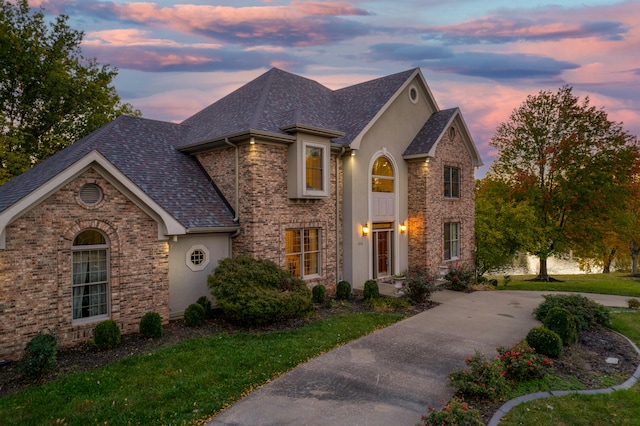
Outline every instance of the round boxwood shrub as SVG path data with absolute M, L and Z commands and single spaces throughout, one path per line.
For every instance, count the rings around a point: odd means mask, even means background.
M 211 300 L 207 297 L 206 296 L 202 296 L 195 302 L 199 304 L 204 308 L 205 312 L 205 317 L 208 318 L 213 318 L 213 312 Z
M 94 340 L 95 344 L 99 350 L 105 350 L 115 348 L 119 346 L 121 339 L 121 333 L 115 321 L 111 319 L 98 323 L 94 329 Z
M 559 335 L 562 340 L 564 346 L 576 343 L 578 339 L 576 320 L 573 314 L 565 308 L 557 307 L 553 307 L 547 314 L 542 323 L 550 330 L 553 331 Z
M 559 335 L 543 326 L 539 327 L 536 327 L 530 330 L 526 337 L 526 341 L 530 347 L 534 348 L 537 353 L 551 357 L 556 358 L 560 356 L 562 349 L 562 340 Z
M 201 305 L 197 303 L 193 303 L 187 307 L 184 313 L 184 320 L 187 326 L 192 327 L 196 327 L 202 325 L 204 322 L 206 313 L 205 312 L 205 308 Z
M 254 259 L 248 256 L 239 256 L 234 258 L 227 258 L 220 261 L 213 274 L 209 276 L 208 283 L 213 295 L 216 299 L 217 306 L 225 317 L 230 321 L 247 325 L 273 323 L 284 319 L 303 316 L 313 308 L 311 293 L 304 281 L 279 268 L 274 262 L 267 260 Z
M 55 336 L 48 334 L 42 334 L 34 337 L 29 341 L 25 347 L 24 353 L 24 357 L 20 365 L 20 371 L 31 379 L 37 379 L 55 367 L 57 355 L 56 350 L 57 343 Z
M 339 300 L 347 300 L 350 298 L 351 294 L 351 286 L 349 282 L 347 281 L 340 281 L 337 283 L 336 294 L 336 299 Z
M 326 288 L 324 285 L 318 284 L 319 285 L 315 285 L 312 289 L 312 299 L 314 303 L 319 304 L 324 303 L 324 302 L 326 298 Z
M 364 298 L 365 300 L 374 299 L 379 297 L 379 288 L 378 283 L 376 280 L 370 279 L 371 280 L 367 280 L 364 284 L 364 292 L 363 290 Z
M 140 325 L 140 332 L 144 337 L 149 338 L 157 338 L 161 337 L 163 333 L 162 320 L 160 315 L 156 312 L 148 312 L 141 318 Z
M 555 307 L 561 307 L 566 309 L 574 315 L 576 322 L 578 332 L 589 329 L 597 324 L 606 326 L 610 324 L 610 309 L 584 296 L 577 294 L 563 295 L 565 294 L 549 294 L 543 296 L 544 300 L 534 311 L 535 318 L 543 323 L 549 311 Z

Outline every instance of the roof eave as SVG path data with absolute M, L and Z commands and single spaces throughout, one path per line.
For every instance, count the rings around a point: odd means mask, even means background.
M 212 139 L 204 140 L 183 146 L 177 149 L 178 151 L 190 154 L 195 154 L 227 146 L 226 141 L 236 143 L 250 140 L 251 137 L 259 138 L 266 141 L 273 142 L 290 144 L 296 141 L 295 136 L 270 132 L 249 129 L 244 131 L 234 133 L 217 137 Z

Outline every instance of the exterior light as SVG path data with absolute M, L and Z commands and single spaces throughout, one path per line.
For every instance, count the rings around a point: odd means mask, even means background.
M 368 226 L 369 225 L 363 225 L 362 228 L 362 235 L 364 236 L 368 236 L 370 230 Z
M 402 223 L 404 224 L 400 224 L 399 229 L 402 234 L 406 233 L 407 229 L 407 228 L 406 224 Z
M 350 156 L 355 157 L 356 155 L 356 151 L 355 149 L 351 150 L 350 155 Z
M 254 137 L 251 137 L 250 140 L 250 144 L 253 145 L 255 144 L 255 140 Z

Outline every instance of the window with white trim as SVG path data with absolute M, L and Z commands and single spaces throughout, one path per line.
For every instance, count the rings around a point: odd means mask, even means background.
M 449 260 L 458 259 L 460 256 L 460 223 L 454 222 L 444 223 L 444 259 Z
M 302 228 L 300 229 L 294 229 L 286 230 L 285 240 L 286 268 L 292 275 L 303 278 L 312 276 L 316 276 L 320 274 L 320 228 Z
M 201 271 L 209 264 L 210 260 L 210 255 L 209 251 L 206 246 L 200 244 L 196 244 L 191 247 L 187 250 L 186 257 L 185 261 L 187 266 L 194 272 Z
M 72 302 L 73 320 L 98 319 L 107 318 L 109 313 L 109 245 L 105 236 L 98 230 L 89 229 L 79 233 L 73 241 L 72 250 Z
M 456 167 L 446 166 L 444 168 L 444 198 L 460 198 L 460 168 Z

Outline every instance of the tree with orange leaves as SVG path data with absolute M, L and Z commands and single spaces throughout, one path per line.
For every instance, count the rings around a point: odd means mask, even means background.
M 499 151 L 488 175 L 507 183 L 509 199 L 516 203 L 526 203 L 535 209 L 535 220 L 528 225 L 538 237 L 522 250 L 539 257 L 540 269 L 536 280 L 549 281 L 547 259 L 552 256 L 565 254 L 571 249 L 591 247 L 605 237 L 601 225 L 613 212 L 630 197 L 630 181 L 639 153 L 638 139 L 622 128 L 622 124 L 610 121 L 605 111 L 592 106 L 588 97 L 581 100 L 572 94 L 572 87 L 564 86 L 556 92 L 544 91 L 528 96 L 521 106 L 513 111 L 508 121 L 499 125 L 490 143 Z

